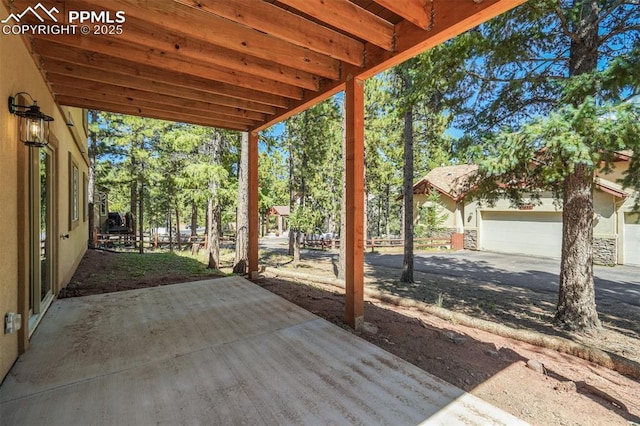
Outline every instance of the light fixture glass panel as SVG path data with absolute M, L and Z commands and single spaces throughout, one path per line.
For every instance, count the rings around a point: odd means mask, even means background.
M 45 129 L 48 128 L 48 123 L 41 118 L 35 117 L 20 117 L 21 135 L 21 141 L 26 144 L 37 146 L 43 146 L 47 144 L 47 133 Z

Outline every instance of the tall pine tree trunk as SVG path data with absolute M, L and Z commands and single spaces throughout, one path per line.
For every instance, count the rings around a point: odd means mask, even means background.
M 172 218 L 171 209 L 170 207 L 167 215 L 168 217 L 168 226 L 169 246 L 170 252 L 173 252 L 173 246 L 174 248 L 173 241 L 173 235 Z
M 558 324 L 566 328 L 580 332 L 589 332 L 599 329 L 601 325 L 596 310 L 593 272 L 593 171 L 585 165 L 576 164 L 574 172 L 567 177 L 563 184 L 563 230 L 561 264 L 560 285 L 557 309 L 554 320 Z M 574 0 L 574 4 L 580 7 L 580 13 L 576 18 L 573 30 L 576 37 L 572 39 L 569 64 L 569 72 L 572 77 L 596 70 L 598 59 L 598 0 Z M 585 99 L 575 99 L 577 105 Z
M 131 223 L 126 225 L 129 227 L 129 233 L 135 236 L 136 234 L 136 222 L 135 218 L 138 204 L 137 199 L 138 193 L 137 195 L 138 183 L 139 177 L 137 169 L 137 161 L 132 151 L 131 168 L 130 197 L 130 203 L 129 210 L 131 219 Z
M 369 220 L 369 214 L 368 210 L 369 208 L 368 185 L 366 178 L 366 171 L 365 174 L 364 192 L 363 211 L 364 216 L 363 221 L 364 243 L 364 249 L 366 253 L 366 242 L 369 237 L 370 239 Z
M 294 211 L 296 201 L 294 189 L 294 167 L 293 148 L 290 141 L 289 146 L 289 198 L 290 214 Z M 294 227 L 288 226 L 288 255 L 293 257 L 294 253 Z
M 379 196 L 377 201 L 377 217 L 376 232 L 376 236 L 381 236 L 381 232 L 382 214 L 382 197 Z
M 293 267 L 296 268 L 298 267 L 300 260 L 300 256 L 301 236 L 301 232 L 296 228 L 292 233 L 294 237 L 293 238 L 293 242 L 294 242 L 293 246 L 294 250 L 293 255 Z
M 563 233 L 559 296 L 557 310 L 555 317 L 556 322 L 570 329 L 583 332 L 599 328 L 600 324 L 596 310 L 593 275 L 593 247 L 592 243 L 593 235 L 593 174 L 585 165 L 576 165 L 576 171 L 564 180 L 563 213 Z
M 180 218 L 179 207 L 176 202 L 175 216 L 176 214 L 176 224 L 177 244 L 179 252 L 182 249 L 181 244 L 182 244 L 181 239 L 181 233 Z
M 404 223 L 403 229 L 404 249 L 403 268 L 400 281 L 410 283 L 414 281 L 413 272 L 414 268 L 413 239 L 413 164 L 414 160 L 413 151 L 413 119 L 412 106 L 407 102 L 404 118 L 404 172 L 403 177 L 404 213 L 403 217 Z M 404 87 L 405 93 L 409 93 L 411 89 L 411 78 L 409 74 L 405 72 L 403 76 Z
M 239 274 L 246 274 L 247 270 L 248 256 L 248 162 L 249 138 L 248 132 L 243 132 L 241 139 L 241 149 L 240 166 L 238 172 L 238 204 L 236 234 L 236 246 L 233 272 Z
M 192 209 L 191 214 L 191 221 L 190 225 L 191 231 L 190 235 L 192 236 L 196 236 L 197 235 L 198 213 L 198 209 L 197 205 L 195 201 L 192 201 L 192 206 L 191 204 Z
M 206 220 L 206 228 L 205 233 L 207 240 L 206 239 L 207 245 L 206 243 L 208 261 L 207 266 L 208 269 L 217 269 L 218 265 L 218 259 L 215 255 L 215 251 L 212 247 L 213 240 L 212 238 L 213 234 L 212 229 L 213 223 L 212 219 L 213 213 L 213 196 L 211 192 L 207 201 Z M 211 190 L 211 183 L 209 187 Z
M 220 269 L 220 220 L 221 212 L 220 205 L 212 197 L 208 202 L 208 210 L 209 212 L 207 225 L 208 247 L 208 263 L 207 268 L 212 269 Z
M 144 254 L 144 176 L 140 180 L 139 203 L 138 221 L 139 225 L 138 227 L 139 237 L 139 245 L 138 249 L 140 254 Z M 135 233 L 134 238 L 135 240 Z
M 209 182 L 210 196 L 208 203 L 208 215 L 207 224 L 208 246 L 208 263 L 207 267 L 211 269 L 220 269 L 220 250 L 221 208 L 218 195 L 219 185 L 215 178 Z M 220 155 L 221 143 L 220 136 L 216 131 L 211 141 L 211 163 L 217 166 L 220 162 Z
M 390 211 L 391 207 L 390 192 L 390 184 L 387 183 L 386 188 L 386 197 L 385 204 L 386 202 L 385 221 L 385 232 L 386 238 L 390 238 L 391 233 L 390 228 Z
M 346 276 L 346 266 L 345 262 L 346 256 L 346 227 L 345 229 L 347 211 L 346 210 L 346 154 L 347 150 L 346 143 L 346 99 L 343 97 L 342 135 L 342 198 L 340 224 L 340 241 L 338 265 L 338 271 L 337 275 L 338 279 L 344 280 Z

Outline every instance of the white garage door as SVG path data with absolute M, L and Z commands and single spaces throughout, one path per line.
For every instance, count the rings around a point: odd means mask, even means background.
M 554 257 L 559 258 L 561 254 L 562 236 L 562 214 L 554 212 L 498 212 L 484 211 L 482 215 L 482 224 L 480 235 L 480 249 L 490 251 L 546 257 Z
M 640 266 L 640 221 L 639 216 L 627 213 L 625 214 L 624 237 L 624 264 L 638 266 Z

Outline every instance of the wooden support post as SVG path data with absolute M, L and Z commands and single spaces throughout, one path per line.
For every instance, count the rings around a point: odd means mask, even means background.
M 346 300 L 346 307 L 345 318 L 348 325 L 357 330 L 363 329 L 364 321 L 364 196 L 364 80 L 359 79 L 348 76 L 346 83 L 345 98 L 346 130 L 346 168 L 345 172 L 346 186 L 346 225 L 343 229 L 346 234 L 345 262 Z
M 258 209 L 258 197 L 259 193 L 258 184 L 258 132 L 249 132 L 249 159 L 248 172 L 249 176 L 248 183 L 248 208 L 249 212 L 248 223 L 248 275 L 250 279 L 257 278 L 259 269 L 258 266 L 258 240 L 260 229 Z

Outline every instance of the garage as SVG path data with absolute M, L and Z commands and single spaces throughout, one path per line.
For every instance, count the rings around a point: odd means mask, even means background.
M 481 224 L 479 249 L 489 251 L 557 258 L 561 257 L 562 235 L 562 214 L 558 212 L 504 211 L 483 211 Z
M 625 213 L 624 234 L 624 265 L 640 266 L 640 217 L 637 215 L 629 213 Z

